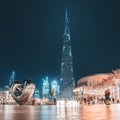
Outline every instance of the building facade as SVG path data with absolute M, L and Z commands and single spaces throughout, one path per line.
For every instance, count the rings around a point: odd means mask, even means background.
M 49 79 L 48 76 L 47 77 L 42 79 L 43 82 L 42 87 L 42 98 L 46 98 L 50 99 L 55 98 L 59 98 L 60 96 L 60 86 L 58 80 L 59 79 Z
M 1 91 L 0 94 L 0 104 L 16 104 L 16 102 L 13 98 L 11 93 L 9 92 L 11 91 L 6 90 L 5 91 Z
M 81 78 L 77 83 L 77 87 L 72 91 L 74 91 L 74 95 L 76 99 L 85 98 L 92 96 L 96 97 L 96 98 L 100 99 L 105 97 L 105 92 L 109 90 L 110 92 L 110 96 L 111 100 L 113 97 L 116 101 L 120 101 L 120 69 L 117 69 L 115 70 L 111 73 L 109 73 L 97 74 Z
M 10 75 L 9 82 L 9 87 L 14 80 L 15 82 L 15 71 L 12 71 L 12 74 Z
M 73 75 L 73 65 L 72 58 L 73 60 L 72 55 L 71 40 L 70 36 L 69 25 L 67 10 L 66 8 L 65 17 L 65 22 L 64 33 L 63 38 L 64 36 L 63 43 L 62 57 L 61 66 L 61 71 L 60 86 L 60 96 L 61 98 L 65 98 L 72 99 L 73 97 L 73 90 L 75 86 L 75 81 Z

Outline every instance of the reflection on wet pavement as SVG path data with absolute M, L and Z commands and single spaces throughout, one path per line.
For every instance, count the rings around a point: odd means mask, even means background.
M 0 120 L 120 120 L 120 104 L 115 104 L 109 105 L 100 104 L 96 105 L 87 105 L 71 106 L 57 106 L 53 105 L 45 106 L 29 106 L 23 105 L 25 106 L 13 105 L 0 105 Z

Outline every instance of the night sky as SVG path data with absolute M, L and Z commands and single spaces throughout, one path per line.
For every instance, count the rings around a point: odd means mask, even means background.
M 92 74 L 101 73 L 111 72 L 112 69 L 120 68 L 120 8 L 120 4 L 119 0 L 65 0 L 15 0 L 1 0 L 0 3 L 0 86 L 2 86 L 9 83 L 9 77 L 13 69 L 16 71 L 16 80 L 23 80 L 28 77 L 32 78 L 38 85 L 42 77 L 47 76 L 53 77 L 60 76 L 60 70 L 62 50 L 63 34 L 64 30 L 65 18 L 64 20 L 65 12 L 65 8 L 69 9 L 68 10 L 68 15 L 70 23 L 70 28 L 72 48 L 74 75 L 76 81 L 82 77 L 87 76 Z

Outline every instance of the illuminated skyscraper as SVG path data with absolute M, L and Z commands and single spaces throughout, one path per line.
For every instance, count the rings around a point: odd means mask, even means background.
M 12 71 L 12 75 L 11 73 L 9 80 L 9 84 L 10 86 L 12 82 L 15 81 L 15 71 Z
M 65 17 L 65 22 L 64 33 L 63 38 L 64 36 L 63 43 L 63 50 L 62 55 L 61 70 L 61 77 L 60 82 L 61 80 L 60 90 L 61 98 L 69 98 L 67 99 L 73 98 L 73 89 L 75 86 L 75 81 L 73 75 L 73 66 L 72 57 L 71 42 L 70 34 L 69 29 L 69 24 L 67 10 L 66 8 Z
M 42 93 L 42 97 L 44 98 L 48 98 L 49 96 L 50 88 L 49 88 L 48 75 L 45 79 L 43 78 Z
M 57 82 L 57 80 L 53 80 L 51 83 L 51 92 L 52 98 L 57 98 L 55 97 L 59 98 L 60 96 L 60 86 Z

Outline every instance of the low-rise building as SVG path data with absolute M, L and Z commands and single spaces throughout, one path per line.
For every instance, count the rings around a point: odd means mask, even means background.
M 96 98 L 100 98 L 99 99 L 104 97 L 105 93 L 106 90 L 110 90 L 110 97 L 115 99 L 116 100 L 120 100 L 120 69 L 118 69 L 112 72 L 113 73 L 109 73 L 97 74 L 81 78 L 77 83 L 77 87 L 73 90 L 75 97 L 75 98 L 79 100 L 82 97 L 86 97 L 95 96 Z
M 16 102 L 13 98 L 10 92 L 11 91 L 1 91 L 0 94 L 0 104 L 16 104 Z

